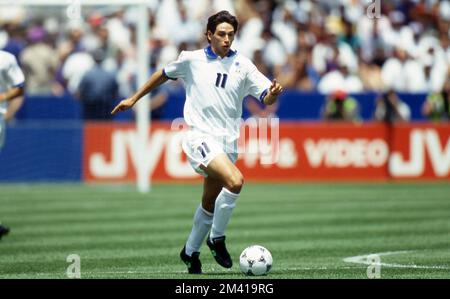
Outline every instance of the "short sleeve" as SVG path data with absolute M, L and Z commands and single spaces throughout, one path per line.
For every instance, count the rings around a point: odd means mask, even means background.
M 25 79 L 24 75 L 15 58 L 16 57 L 12 57 L 8 67 L 6 73 L 11 85 L 15 87 L 20 87 L 24 86 L 25 80 Z
M 262 102 L 270 87 L 271 83 L 271 81 L 264 75 L 252 64 L 250 67 L 247 77 L 247 81 L 246 85 L 247 89 L 247 94 L 252 96 Z
M 175 80 L 179 78 L 185 78 L 186 76 L 189 64 L 189 59 L 188 61 L 186 51 L 182 51 L 179 56 L 177 60 L 170 63 L 163 69 L 163 71 L 166 77 L 170 79 Z

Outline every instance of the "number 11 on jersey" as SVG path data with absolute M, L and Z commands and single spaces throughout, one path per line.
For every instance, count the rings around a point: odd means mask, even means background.
M 216 83 L 216 87 L 226 88 L 225 87 L 228 75 L 226 74 L 217 73 Z

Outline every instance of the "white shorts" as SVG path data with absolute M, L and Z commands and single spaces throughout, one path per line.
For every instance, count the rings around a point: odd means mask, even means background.
M 223 153 L 226 154 L 233 164 L 236 162 L 238 156 L 237 145 L 237 140 L 228 143 L 225 138 L 220 138 L 207 134 L 190 130 L 189 130 L 184 134 L 182 145 L 183 150 L 187 156 L 189 162 L 195 171 L 205 177 L 208 175 L 199 167 L 202 165 L 206 168 L 212 160 L 218 155 Z

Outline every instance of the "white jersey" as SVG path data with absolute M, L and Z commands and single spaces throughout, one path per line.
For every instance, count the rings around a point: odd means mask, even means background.
M 25 81 L 24 75 L 17 62 L 16 58 L 11 54 L 7 52 L 0 50 L 0 94 L 14 87 L 20 87 L 24 85 Z M 6 113 L 8 103 L 3 100 L 0 104 L 0 149 L 3 145 L 5 136 L 5 121 L 4 117 Z
M 187 124 L 192 129 L 232 141 L 238 138 L 242 113 L 242 101 L 248 94 L 262 101 L 271 84 L 270 80 L 258 71 L 255 65 L 247 58 L 235 51 L 230 50 L 227 56 L 222 58 L 212 51 L 211 46 L 204 49 L 193 51 L 182 51 L 177 60 L 167 65 L 163 71 L 168 78 L 173 79 L 181 78 L 185 82 L 186 98 L 184 109 L 184 117 Z

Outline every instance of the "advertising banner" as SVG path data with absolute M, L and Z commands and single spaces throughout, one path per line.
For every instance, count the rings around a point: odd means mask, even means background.
M 247 181 L 372 181 L 414 179 L 450 179 L 450 125 L 416 124 L 401 124 L 390 127 L 384 124 L 368 123 L 359 125 L 339 123 L 276 123 L 246 122 L 242 127 L 239 142 L 239 157 L 236 163 Z M 178 181 L 182 182 L 200 180 L 200 176 L 194 172 L 181 149 L 183 131 L 171 128 L 171 123 L 152 123 L 151 132 L 147 143 L 142 146 L 139 137 L 132 124 L 103 124 L 89 123 L 84 127 L 83 176 L 85 181 L 94 182 L 135 181 L 138 166 L 154 181 Z M 132 154 L 141 147 L 145 154 L 140 158 Z

